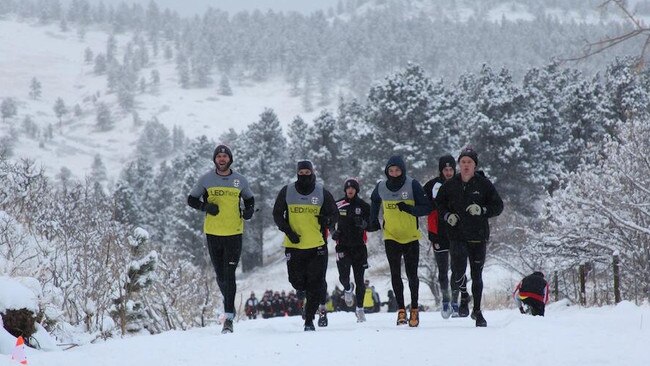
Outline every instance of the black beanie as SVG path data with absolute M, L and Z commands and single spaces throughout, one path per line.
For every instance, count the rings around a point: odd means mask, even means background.
M 453 157 L 453 156 L 449 155 L 445 155 L 439 158 L 439 166 L 438 164 L 440 176 L 441 175 L 442 177 L 442 172 L 444 168 L 449 167 L 453 168 L 455 174 L 456 170 L 456 162 Z
M 358 194 L 360 189 L 359 182 L 354 178 L 350 178 L 346 180 L 344 184 L 344 192 L 346 191 L 348 187 L 351 187 L 355 189 L 357 194 Z
M 212 159 L 215 164 L 216 166 L 216 164 L 215 160 L 218 153 L 226 153 L 229 157 L 230 160 L 227 166 L 229 168 L 233 161 L 233 158 L 232 153 L 229 147 L 225 145 L 222 144 L 217 146 L 214 151 Z
M 461 152 L 458 158 L 458 162 L 460 162 L 460 159 L 465 156 L 469 157 L 474 161 L 476 166 L 478 166 L 478 156 L 476 152 L 470 147 L 465 147 Z
M 313 174 L 314 172 L 313 165 L 311 161 L 307 160 L 302 160 L 304 161 L 299 161 L 297 164 L 297 171 L 301 170 L 302 169 L 309 169 L 312 173 Z

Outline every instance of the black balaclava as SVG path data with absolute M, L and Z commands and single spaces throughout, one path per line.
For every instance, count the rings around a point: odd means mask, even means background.
M 299 193 L 304 194 L 309 194 L 314 190 L 316 181 L 316 177 L 314 172 L 313 165 L 310 160 L 304 160 L 297 163 L 297 171 L 304 169 L 308 169 L 313 173 L 310 175 L 297 175 L 296 188 Z
M 456 162 L 452 155 L 445 155 L 439 158 L 439 166 L 438 164 L 439 172 L 439 176 L 444 179 L 443 173 L 443 169 L 447 167 L 451 167 L 454 171 L 454 176 L 456 173 Z
M 355 189 L 355 194 L 353 198 L 357 196 L 359 192 L 360 188 L 359 183 L 355 178 L 350 178 L 345 181 L 343 190 L 346 195 L 346 200 L 347 198 L 347 193 L 346 191 L 348 187 L 351 187 Z
M 403 186 L 406 179 L 406 170 L 404 161 L 401 156 L 392 156 L 388 161 L 385 168 L 385 174 L 388 179 L 386 184 L 388 189 L 394 192 L 398 190 Z M 388 169 L 392 166 L 398 166 L 402 170 L 402 174 L 397 177 L 391 177 L 388 173 Z
M 225 153 L 229 156 L 229 160 L 230 160 L 227 166 L 229 169 L 233 161 L 233 156 L 231 151 L 229 147 L 225 145 L 221 144 L 223 145 L 218 145 L 215 149 L 212 158 L 212 160 L 216 167 L 216 164 L 215 160 L 218 153 Z

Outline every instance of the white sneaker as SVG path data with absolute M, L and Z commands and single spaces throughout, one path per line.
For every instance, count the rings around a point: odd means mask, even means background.
M 350 283 L 350 290 L 348 290 L 344 291 L 344 298 L 345 304 L 349 307 L 353 306 L 354 304 L 354 283 Z
M 363 308 L 357 308 L 355 314 L 357 318 L 357 323 L 361 323 L 366 321 L 365 313 Z

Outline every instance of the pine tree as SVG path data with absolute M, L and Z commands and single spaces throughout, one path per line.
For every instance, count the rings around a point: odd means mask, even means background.
M 96 124 L 100 131 L 107 131 L 113 128 L 114 123 L 109 107 L 104 103 L 102 102 L 97 105 L 96 120 Z
M 103 53 L 99 53 L 95 58 L 95 61 L 93 70 L 95 74 L 99 75 L 104 73 L 107 69 L 107 64 L 105 55 Z
M 294 163 L 300 160 L 307 159 L 309 155 L 309 145 L 306 138 L 308 129 L 308 126 L 300 116 L 296 116 L 291 123 L 287 132 L 289 140 L 288 141 L 288 161 Z
M 31 81 L 30 86 L 29 97 L 34 100 L 38 100 L 41 96 L 42 92 L 42 85 L 40 81 L 34 77 L 33 77 Z
M 226 74 L 222 74 L 219 84 L 219 94 L 225 96 L 232 96 L 233 94 L 232 89 L 231 89 L 229 80 Z
M 310 159 L 314 164 L 317 176 L 323 180 L 325 187 L 331 190 L 341 185 L 349 173 L 343 170 L 344 165 L 339 162 L 347 160 L 347 156 L 343 156 L 343 142 L 337 126 L 335 118 L 328 111 L 322 111 L 319 116 L 315 119 L 313 125 L 306 132 L 305 138 L 308 148 Z
M 94 54 L 91 48 L 89 47 L 87 47 L 84 52 L 84 62 L 88 64 L 92 63 L 94 59 Z
M 147 159 L 153 159 L 167 156 L 172 150 L 172 144 L 169 130 L 154 117 L 152 120 L 146 123 L 137 143 L 136 151 L 138 155 Z
M 16 103 L 14 99 L 9 97 L 10 98 L 5 98 L 3 99 L 1 104 L 0 105 L 0 113 L 2 116 L 3 123 L 6 122 L 6 118 L 11 118 L 17 114 L 17 108 Z
M 247 178 L 254 194 L 256 207 L 259 211 L 255 214 L 254 219 L 247 223 L 242 254 L 242 270 L 247 272 L 263 264 L 264 230 L 274 225 L 272 219 L 272 206 L 276 196 L 283 184 L 286 173 L 286 141 L 283 135 L 279 120 L 273 110 L 267 108 L 260 116 L 260 120 L 249 125 L 246 130 L 239 138 L 236 143 L 237 148 L 236 169 L 240 170 Z
M 190 73 L 189 66 L 187 58 L 179 53 L 176 59 L 176 68 L 178 73 L 179 83 L 182 88 L 186 89 L 190 87 Z
M 421 176 L 430 169 L 429 164 L 438 164 L 429 161 L 432 155 L 431 147 L 427 138 L 431 138 L 432 131 L 433 83 L 425 74 L 423 69 L 416 65 L 410 65 L 402 71 L 387 77 L 383 83 L 371 88 L 368 99 L 368 122 L 371 133 L 372 142 L 370 155 L 381 157 L 385 160 L 392 155 L 401 155 L 407 164 L 407 173 L 413 176 Z M 378 167 L 377 163 L 366 166 L 373 171 L 383 171 L 383 162 Z
M 107 181 L 108 177 L 106 168 L 99 154 L 95 154 L 91 168 L 90 179 L 94 182 L 103 183 Z
M 53 107 L 53 110 L 55 114 L 58 119 L 60 126 L 62 123 L 62 117 L 68 113 L 68 110 L 66 105 L 62 98 L 58 97 Z

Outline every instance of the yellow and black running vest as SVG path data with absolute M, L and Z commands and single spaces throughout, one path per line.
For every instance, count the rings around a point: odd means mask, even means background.
M 219 213 L 215 215 L 206 214 L 203 229 L 206 234 L 221 236 L 231 236 L 243 233 L 244 226 L 240 211 L 240 198 L 247 199 L 253 196 L 252 192 L 246 179 L 240 174 L 233 171 L 229 176 L 220 176 L 215 171 L 211 171 L 201 177 L 191 192 L 191 195 L 197 197 L 207 194 L 207 202 L 218 205 L 219 207 Z
M 300 242 L 296 244 L 292 243 L 285 235 L 283 245 L 288 248 L 307 249 L 314 248 L 325 244 L 318 219 L 324 199 L 324 189 L 322 185 L 317 183 L 312 193 L 308 195 L 302 195 L 296 190 L 295 183 L 287 185 L 286 198 L 288 221 L 291 228 L 294 232 L 300 236 Z
M 393 240 L 402 244 L 406 244 L 418 240 L 421 236 L 418 226 L 417 217 L 406 212 L 400 211 L 397 205 L 399 202 L 403 202 L 414 207 L 415 203 L 413 189 L 413 179 L 407 176 L 403 186 L 398 190 L 394 192 L 388 189 L 385 180 L 378 184 L 378 193 L 382 201 L 383 215 L 384 224 L 383 227 L 383 234 L 384 240 Z

